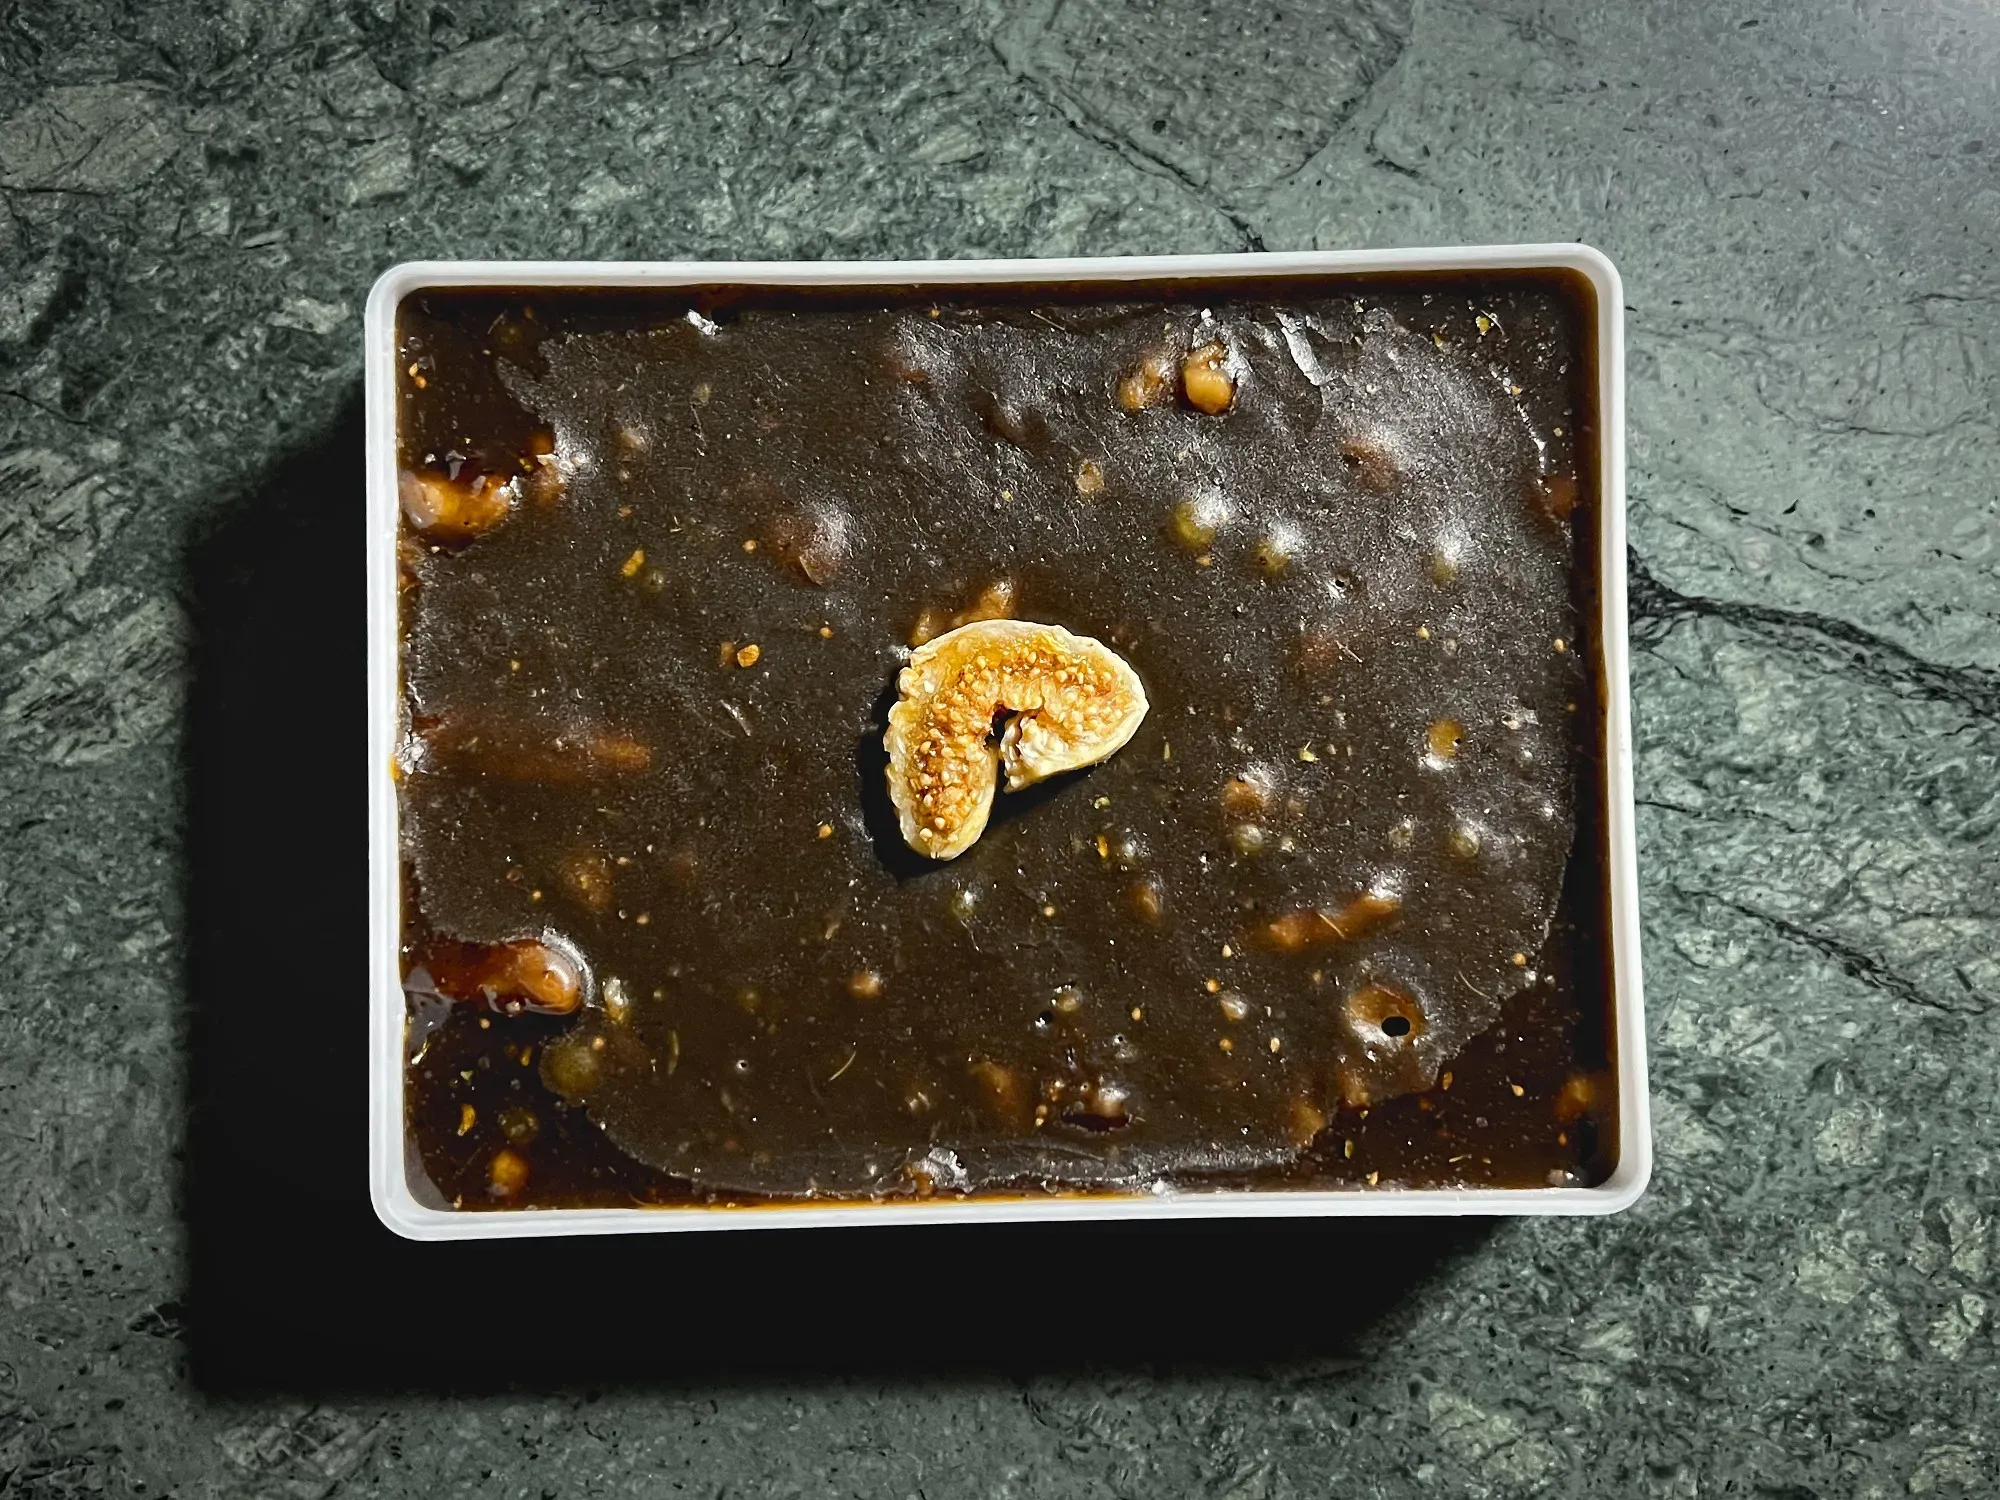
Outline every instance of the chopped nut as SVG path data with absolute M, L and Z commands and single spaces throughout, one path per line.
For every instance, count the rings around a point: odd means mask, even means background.
M 1233 402 L 1236 382 L 1227 368 L 1228 349 L 1222 342 L 1213 342 L 1191 352 L 1183 359 L 1181 369 L 1182 389 L 1190 405 L 1205 413 L 1213 415 L 1225 412 Z
M 1135 914 L 1148 923 L 1156 923 L 1161 920 L 1164 910 L 1164 890 L 1157 878 L 1145 877 L 1133 882 L 1129 889 L 1129 900 Z
M 474 1106 L 469 1103 L 461 1104 L 460 1121 L 457 1134 L 462 1137 L 468 1133 L 476 1124 L 477 1116 Z
M 951 628 L 949 618 L 942 609 L 927 606 L 918 614 L 907 635 L 908 644 L 914 648 L 922 647 Z
M 1269 812 L 1275 801 L 1278 788 L 1275 778 L 1262 765 L 1254 765 L 1223 782 L 1220 793 L 1222 807 L 1227 817 L 1248 822 Z
M 1565 1123 L 1573 1121 L 1587 1112 L 1595 1102 L 1596 1086 L 1590 1075 L 1579 1072 L 1568 1075 L 1557 1097 L 1555 1108 L 1556 1119 Z
M 1266 829 L 1254 823 L 1239 823 L 1231 826 L 1228 837 L 1231 847 L 1240 857 L 1253 857 L 1262 852 L 1267 842 Z
M 1447 837 L 1447 847 L 1453 856 L 1463 859 L 1474 858 L 1479 852 L 1482 840 L 1478 828 L 1468 823 L 1460 823 L 1453 827 Z
M 1088 497 L 1101 493 L 1105 486 L 1105 473 L 1102 465 L 1098 460 L 1086 458 L 1079 463 L 1075 472 L 1075 486 L 1079 494 Z
M 441 475 L 404 472 L 399 479 L 399 500 L 405 518 L 413 529 L 433 541 L 465 541 L 492 529 L 507 517 L 519 499 L 514 481 L 493 475 L 463 475 L 455 480 Z
M 562 861 L 561 872 L 564 883 L 573 895 L 589 910 L 600 913 L 608 909 L 613 897 L 612 872 L 610 863 L 602 854 L 595 851 L 576 851 Z
M 906 844 L 940 861 L 962 854 L 983 832 L 1002 770 L 1009 791 L 1104 760 L 1128 742 L 1148 710 L 1144 687 L 1129 665 L 1099 642 L 1056 627 L 1025 622 L 994 620 L 965 625 L 918 648 L 899 677 L 899 699 L 890 712 L 887 736 L 889 790 Z M 988 743 L 996 713 L 1012 714 L 997 750 Z
M 747 669 L 755 666 L 761 658 L 761 647 L 753 642 L 743 646 L 734 653 L 735 664 L 740 668 Z
M 885 980 L 880 972 L 871 968 L 863 968 L 854 972 L 845 983 L 849 996 L 857 1000 L 872 1000 L 880 997 L 885 987 Z
M 1309 1099 L 1294 1099 L 1289 1110 L 1288 1135 L 1293 1146 L 1301 1150 L 1310 1145 L 1315 1137 L 1325 1128 L 1327 1121 L 1325 1113 Z
M 485 946 L 461 945 L 459 951 L 433 954 L 429 962 L 439 992 L 461 1002 L 483 1000 L 489 1007 L 513 1012 L 525 1007 L 556 1014 L 569 1014 L 581 1003 L 585 980 L 580 964 L 566 952 L 548 943 L 528 939 Z
M 1172 356 L 1166 350 L 1154 350 L 1143 356 L 1139 362 L 1120 375 L 1114 392 L 1119 406 L 1128 413 L 1136 413 L 1148 407 L 1157 405 L 1170 398 L 1173 367 Z
M 1567 522 L 1579 501 L 1580 487 L 1576 474 L 1558 473 L 1543 477 L 1535 487 L 1533 499 L 1537 507 L 1557 522 Z
M 607 1018 L 615 1022 L 622 1023 L 629 1019 L 632 1003 L 629 992 L 622 979 L 614 976 L 606 980 L 603 989 L 603 1003 Z
M 1322 943 L 1353 940 L 1400 913 L 1401 900 L 1393 894 L 1373 890 L 1363 892 L 1336 910 L 1305 908 L 1284 914 L 1264 924 L 1258 933 L 1265 943 L 1281 952 L 1294 953 Z
M 1341 443 L 1341 452 L 1351 474 L 1362 487 L 1376 493 L 1385 493 L 1395 487 L 1400 478 L 1400 467 L 1387 447 L 1378 441 L 1362 437 L 1351 437 Z
M 950 625 L 955 628 L 982 621 L 1013 618 L 1018 587 L 1012 579 L 1000 578 L 988 583 L 969 604 L 951 617 Z
M 1514 1096 L 1518 1098 L 1524 1096 L 1526 1091 L 1523 1085 L 1509 1081 L 1509 1086 L 1510 1090 Z
M 822 840 L 831 838 L 835 830 L 831 823 L 823 822 L 817 826 L 817 837 Z
M 1232 991 L 1220 995 L 1219 1005 L 1224 1018 L 1232 1023 L 1241 1023 L 1251 1015 L 1251 1005 L 1242 995 Z
M 1275 579 L 1287 572 L 1300 550 L 1301 540 L 1295 528 L 1285 523 L 1276 523 L 1256 542 L 1253 552 L 1258 566 L 1266 577 Z
M 645 563 L 646 555 L 643 548 L 637 548 L 621 564 L 620 571 L 623 577 L 630 578 L 636 576 Z
M 855 530 L 846 513 L 822 503 L 795 509 L 784 509 L 769 522 L 763 535 L 773 560 L 794 570 L 810 584 L 823 588 L 832 584 L 854 550 Z
M 1301 747 L 1298 753 L 1298 759 L 1303 762 L 1314 763 L 1318 761 L 1319 757 L 1308 744 Z
M 971 1064 L 968 1070 L 981 1091 L 986 1107 L 1001 1125 L 1023 1130 L 1029 1126 L 1031 1117 L 1028 1093 L 1024 1082 L 1018 1073 L 991 1060 L 981 1059 Z
M 496 1197 L 514 1197 L 525 1187 L 529 1176 L 529 1167 L 526 1159 L 512 1149 L 502 1148 L 489 1162 L 489 1195 Z
M 1212 545 L 1228 517 L 1227 508 L 1219 497 L 1212 494 L 1185 496 L 1174 504 L 1168 515 L 1167 530 L 1169 537 L 1179 546 L 1190 553 L 1205 554 Z

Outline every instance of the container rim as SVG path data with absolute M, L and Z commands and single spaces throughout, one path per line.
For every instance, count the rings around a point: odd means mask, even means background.
M 1029 259 L 881 261 L 658 261 L 431 260 L 400 263 L 381 273 L 369 292 L 363 324 L 366 444 L 370 973 L 369 1172 L 371 1202 L 384 1225 L 403 1237 L 427 1241 L 583 1234 L 822 1226 L 1217 1219 L 1608 1215 L 1628 1208 L 1644 1194 L 1653 1166 L 1637 893 L 1627 615 L 1623 289 L 1617 268 L 1604 253 L 1581 242 L 1368 250 Z M 1165 1189 L 1133 1195 L 1002 1195 L 918 1201 L 472 1212 L 426 1206 L 409 1187 L 414 1154 L 403 1128 L 403 997 L 400 971 L 401 869 L 397 798 L 390 770 L 395 752 L 400 690 L 396 579 L 397 489 L 395 314 L 405 296 L 426 287 L 659 288 L 715 285 L 843 288 L 1147 281 L 1197 282 L 1442 271 L 1516 271 L 1563 268 L 1581 274 L 1592 288 L 1599 388 L 1600 634 L 1605 683 L 1606 827 L 1619 1124 L 1618 1165 L 1606 1182 L 1589 1188 L 1250 1190 Z

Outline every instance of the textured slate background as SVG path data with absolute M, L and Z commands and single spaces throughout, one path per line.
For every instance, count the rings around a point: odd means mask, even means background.
M 1254 1497 L 1983 1495 L 2000 1488 L 2000 1367 L 1994 1331 L 2000 884 L 2000 553 L 2000 14 L 1989 1 L 1623 0 L 764 5 L 364 0 L 0 0 L 0 1495 L 586 1494 Z M 876 256 L 1335 246 L 1579 237 L 1608 250 L 1628 279 L 1641 850 L 1661 1167 L 1651 1197 L 1622 1220 L 1485 1227 L 891 1235 L 430 1251 L 388 1242 L 358 1194 L 358 309 L 375 272 L 407 256 Z

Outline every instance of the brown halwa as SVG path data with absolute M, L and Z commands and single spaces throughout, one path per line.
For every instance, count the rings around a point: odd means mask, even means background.
M 399 759 L 410 1018 L 406 1100 L 420 1198 L 469 1210 L 1219 1186 L 1537 1186 L 1602 1180 L 1616 1131 L 1604 935 L 1590 292 L 1565 272 L 1399 279 L 821 293 L 727 288 L 616 292 L 419 291 L 399 309 L 400 416 L 405 740 Z M 1046 659 L 1089 692 L 1132 691 L 1115 754 L 1080 754 L 1083 720 L 1050 723 L 1053 776 L 998 796 L 979 835 L 936 860 L 910 848 L 892 801 L 886 735 L 901 673 L 969 640 L 989 652 L 1047 630 L 1105 653 Z M 1002 752 L 1016 684 L 948 715 L 963 755 L 908 747 L 939 810 Z

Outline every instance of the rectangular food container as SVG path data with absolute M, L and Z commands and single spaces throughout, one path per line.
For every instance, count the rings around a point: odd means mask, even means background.
M 395 1233 L 421 1241 L 596 1233 L 876 1224 L 1147 1219 L 1610 1214 L 1635 1203 L 1650 1177 L 1651 1155 L 1632 802 L 1626 598 L 1623 309 L 1620 277 L 1607 257 L 1586 245 L 1552 244 L 1271 254 L 914 262 L 411 262 L 389 269 L 372 288 L 365 319 L 368 606 L 368 728 L 370 965 L 370 1189 L 378 1216 Z M 1578 272 L 1591 287 L 1598 386 L 1599 630 L 1604 678 L 1605 778 L 1609 943 L 1618 1117 L 1618 1167 L 1598 1186 L 1507 1189 L 1170 1190 L 1128 1195 L 1036 1195 L 734 1207 L 448 1211 L 424 1206 L 408 1186 L 415 1155 L 406 1139 L 404 1097 L 405 1002 L 399 958 L 402 893 L 398 798 L 391 771 L 401 723 L 396 543 L 399 523 L 396 386 L 396 313 L 405 296 L 429 287 L 662 289 L 686 286 L 857 288 L 1099 286 L 1111 297 L 1127 282 L 1219 283 L 1238 288 L 1262 278 L 1343 278 L 1359 274 L 1484 273 L 1539 269 Z

